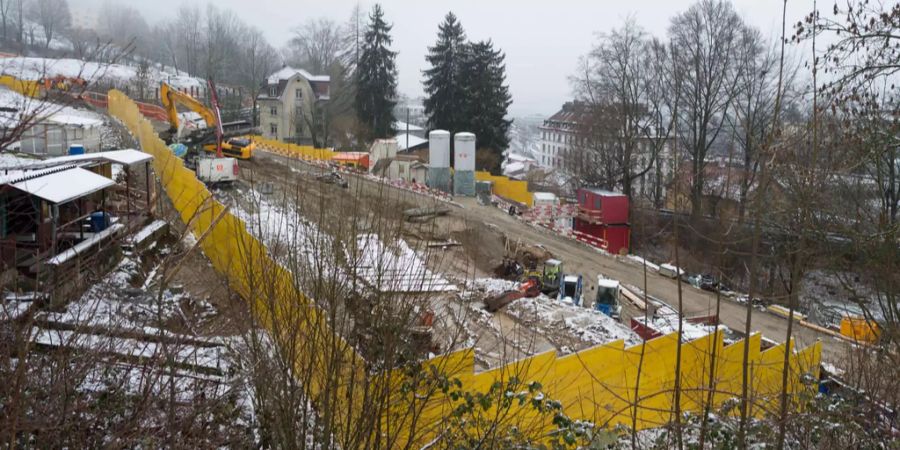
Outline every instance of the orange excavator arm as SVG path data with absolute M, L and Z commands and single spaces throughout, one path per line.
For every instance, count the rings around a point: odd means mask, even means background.
M 213 111 L 191 96 L 181 92 L 173 88 L 166 83 L 161 83 L 160 93 L 161 102 L 167 113 L 171 133 L 177 133 L 179 125 L 177 106 L 181 105 L 199 114 L 204 120 L 209 128 L 214 128 L 218 126 L 218 122 Z

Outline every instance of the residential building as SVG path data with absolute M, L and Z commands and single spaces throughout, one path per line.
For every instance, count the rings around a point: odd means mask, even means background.
M 589 151 L 586 147 L 579 148 L 578 143 L 582 142 L 579 134 L 590 112 L 588 104 L 578 101 L 566 102 L 561 109 L 543 122 L 540 131 L 540 144 L 534 153 L 538 164 L 551 172 L 570 173 L 575 162 L 582 166 L 582 170 L 593 170 L 600 171 L 601 152 L 607 147 L 606 143 L 594 143 Z M 642 172 L 649 164 L 654 165 L 632 184 L 634 195 L 658 202 L 665 197 L 665 190 L 672 178 L 673 156 L 672 138 L 668 138 L 663 145 L 660 154 L 654 156 L 654 150 L 659 143 L 659 134 L 650 136 L 637 137 L 636 147 L 637 153 L 633 156 L 634 172 Z M 608 146 L 616 145 L 616 136 L 610 136 Z
M 317 108 L 321 102 L 329 101 L 330 91 L 330 75 L 313 75 L 303 70 L 287 66 L 268 77 L 257 96 L 259 112 L 260 133 L 266 138 L 302 144 L 312 144 L 313 130 L 310 128 L 321 122 L 314 116 L 319 113 Z
M 584 117 L 586 106 L 583 102 L 574 101 L 565 103 L 561 109 L 543 122 L 543 125 L 539 127 L 540 133 L 540 145 L 535 156 L 541 166 L 550 169 L 564 169 L 564 160 L 576 139 L 580 125 Z

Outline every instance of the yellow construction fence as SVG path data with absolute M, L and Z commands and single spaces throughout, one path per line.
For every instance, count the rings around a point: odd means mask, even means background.
M 676 389 L 684 411 L 699 411 L 710 395 L 715 406 L 741 396 L 744 346 L 749 346 L 751 413 L 757 417 L 778 409 L 784 351 L 790 351 L 789 393 L 814 392 L 803 380 L 816 380 L 821 351 L 820 342 L 797 352 L 788 344 L 760 351 L 760 334 L 725 347 L 720 332 L 682 345 L 681 374 L 677 390 L 675 372 L 678 341 L 675 333 L 627 348 L 621 340 L 564 356 L 549 352 L 476 374 L 473 349 L 469 349 L 441 356 L 423 363 L 424 368 L 459 380 L 466 392 L 486 392 L 493 383 L 515 377 L 526 382 L 540 381 L 544 395 L 562 402 L 569 416 L 609 427 L 619 424 L 629 425 L 636 414 L 638 429 L 656 427 L 671 421 Z M 182 219 L 201 240 L 201 247 L 216 269 L 253 308 L 276 341 L 299 346 L 305 367 L 321 359 L 311 384 L 303 386 L 313 405 L 318 404 L 324 383 L 339 383 L 340 394 L 331 400 L 341 403 L 335 411 L 347 412 L 338 421 L 337 427 L 351 430 L 361 417 L 380 417 L 382 434 L 397 437 L 388 446 L 402 448 L 407 440 L 417 449 L 439 436 L 449 414 L 461 402 L 439 393 L 424 397 L 419 389 L 390 389 L 391 407 L 381 411 L 362 411 L 358 393 L 379 385 L 401 386 L 408 371 L 368 372 L 362 357 L 328 328 L 324 315 L 299 290 L 288 271 L 273 260 L 264 245 L 248 232 L 245 224 L 212 197 L 206 187 L 165 146 L 131 100 L 119 91 L 109 92 L 109 112 L 123 122 L 138 139 L 143 150 L 153 155 L 156 174 Z M 540 418 L 526 405 L 504 421 L 536 437 L 552 429 L 547 417 Z M 523 183 L 483 176 L 497 182 L 498 194 L 523 203 L 531 202 Z M 336 347 L 344 364 L 337 375 L 326 356 L 332 357 Z M 304 314 L 300 331 L 279 326 L 289 313 L 291 327 L 296 327 L 297 313 Z M 323 155 L 308 153 L 312 159 Z M 305 307 L 298 313 L 297 304 Z
M 255 135 L 249 137 L 257 146 L 269 151 L 291 157 L 312 161 L 330 161 L 335 151 L 328 149 L 321 149 L 310 146 L 305 146 L 287 143 Z
M 524 204 L 530 207 L 533 206 L 533 194 L 528 191 L 528 183 L 525 181 L 512 180 L 505 176 L 500 176 L 492 175 L 488 172 L 482 171 L 475 171 L 475 177 L 476 181 L 489 181 L 493 182 L 493 193 L 498 196 Z
M 41 86 L 38 82 L 30 80 L 22 80 L 10 75 L 2 75 L 0 78 L 0 85 L 3 85 L 16 92 L 29 97 L 39 97 L 41 92 Z

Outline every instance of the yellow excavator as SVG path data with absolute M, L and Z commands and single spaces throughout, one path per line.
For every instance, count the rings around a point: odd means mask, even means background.
M 239 121 L 220 124 L 214 111 L 193 97 L 172 87 L 166 83 L 162 83 L 160 89 L 160 100 L 167 113 L 170 129 L 160 134 L 166 144 L 179 143 L 183 144 L 189 148 L 201 148 L 207 152 L 218 153 L 217 133 L 221 133 L 221 153 L 226 156 L 244 160 L 248 160 L 252 158 L 255 147 L 255 143 L 248 139 L 240 137 L 256 133 L 251 124 L 246 121 Z M 177 108 L 179 105 L 200 115 L 206 124 L 206 128 L 193 131 L 183 136 L 183 131 Z

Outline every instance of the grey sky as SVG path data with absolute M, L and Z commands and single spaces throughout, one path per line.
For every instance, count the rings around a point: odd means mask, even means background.
M 413 97 L 421 95 L 421 72 L 426 66 L 425 58 L 426 47 L 433 44 L 439 23 L 448 10 L 452 10 L 460 19 L 470 40 L 493 39 L 495 46 L 506 52 L 507 75 L 514 102 L 510 109 L 512 115 L 550 114 L 572 95 L 567 78 L 575 68 L 578 57 L 588 51 L 597 34 L 619 26 L 626 17 L 633 15 L 641 26 L 654 35 L 664 36 L 670 18 L 690 5 L 693 0 L 593 0 L 444 0 L 382 0 L 388 21 L 393 23 L 394 50 L 398 51 L 399 88 L 402 93 Z M 273 45 L 280 48 L 290 37 L 292 28 L 310 18 L 325 16 L 341 23 L 347 20 L 356 0 L 214 0 L 216 6 L 233 9 L 246 22 L 263 29 Z M 765 36 L 777 36 L 780 29 L 781 0 L 734 0 L 735 8 L 750 23 L 758 27 Z M 152 22 L 173 16 L 179 5 L 188 3 L 205 4 L 205 0 L 115 0 L 134 5 Z M 812 7 L 812 0 L 788 1 L 788 24 L 795 23 Z M 103 0 L 69 0 L 73 4 L 101 5 Z M 365 1 L 360 4 L 366 9 L 375 2 Z

